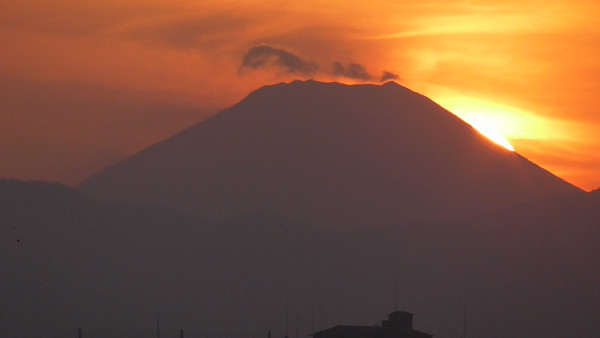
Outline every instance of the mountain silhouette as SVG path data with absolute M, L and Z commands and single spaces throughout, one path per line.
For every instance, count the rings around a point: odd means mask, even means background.
M 301 335 L 340 324 L 376 324 L 364 322 L 393 309 L 396 290 L 399 306 L 417 314 L 417 327 L 438 337 L 461 337 L 465 312 L 469 337 L 597 337 L 600 333 L 600 269 L 600 208 L 598 192 L 584 193 L 516 154 L 493 144 L 455 116 L 424 97 L 394 83 L 352 86 L 308 81 L 264 87 L 231 108 L 96 175 L 76 190 L 54 183 L 0 180 L 0 293 L 0 337 L 74 337 L 81 326 L 85 337 L 153 337 L 157 310 L 161 313 L 163 336 L 175 336 L 184 328 L 188 337 L 263 337 L 269 329 L 275 337 L 284 335 L 287 303 L 290 327 L 297 327 Z
M 300 336 L 306 337 L 313 326 L 317 330 L 341 324 L 373 325 L 368 321 L 394 309 L 394 295 L 398 294 L 398 305 L 418 314 L 416 326 L 436 337 L 461 337 L 465 310 L 469 337 L 597 337 L 600 332 L 600 291 L 600 207 L 592 195 L 570 192 L 525 202 L 464 221 L 411 224 L 399 222 L 386 227 L 341 229 L 307 225 L 269 211 L 246 212 L 217 223 L 154 205 L 137 205 L 97 201 L 59 184 L 0 180 L 0 260 L 2 303 L 0 307 L 0 337 L 76 337 L 77 327 L 83 327 L 84 337 L 154 337 L 156 312 L 161 311 L 162 336 L 177 336 L 181 328 L 191 337 L 264 337 L 269 329 L 275 337 L 283 337 L 287 306 L 291 328 L 299 327 Z
M 388 226 L 400 222 L 432 222 L 464 219 L 507 207 L 516 203 L 548 197 L 560 193 L 579 190 L 519 155 L 494 144 L 460 119 L 427 98 L 393 82 L 379 86 L 295 81 L 260 88 L 237 104 L 190 128 L 94 175 L 80 186 L 82 192 L 101 199 L 156 204 L 198 214 L 213 220 L 224 220 L 237 214 L 259 210 L 268 210 L 305 223 L 343 228 Z
M 600 202 L 600 188 L 598 189 L 596 189 L 590 192 L 590 194 Z

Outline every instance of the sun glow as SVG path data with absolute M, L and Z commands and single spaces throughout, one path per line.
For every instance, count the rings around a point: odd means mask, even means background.
M 475 99 L 471 98 L 455 96 L 440 97 L 439 102 L 474 128 L 481 134 L 497 144 L 511 151 L 516 151 L 511 143 L 506 139 L 504 135 L 520 138 L 527 137 L 526 135 L 532 131 L 528 128 L 523 128 L 523 121 L 519 120 L 518 116 L 523 116 L 523 112 L 516 112 L 514 108 L 502 106 L 498 104 Z
M 510 143 L 507 139 L 502 136 L 494 127 L 492 121 L 487 120 L 471 121 L 470 123 L 478 132 L 492 141 L 505 148 L 511 151 L 515 151 L 514 147 Z

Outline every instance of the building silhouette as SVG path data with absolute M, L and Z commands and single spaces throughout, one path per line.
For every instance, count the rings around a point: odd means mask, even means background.
M 352 326 L 340 325 L 314 333 L 311 336 L 315 338 L 432 338 L 432 335 L 419 331 L 413 329 L 413 314 L 403 311 L 396 311 L 389 314 L 387 320 L 383 320 L 381 326 Z

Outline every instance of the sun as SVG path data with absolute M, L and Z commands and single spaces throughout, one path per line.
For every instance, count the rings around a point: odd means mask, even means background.
M 503 135 L 509 135 L 517 137 L 523 137 L 521 128 L 519 128 L 520 122 L 519 117 L 523 117 L 523 112 L 515 108 L 496 103 L 458 95 L 443 95 L 437 99 L 446 108 L 464 121 L 469 124 L 481 134 L 490 140 L 510 151 L 515 151 L 514 147 Z
M 492 141 L 501 146 L 511 151 L 515 151 L 514 147 L 510 143 L 507 139 L 502 136 L 493 126 L 490 122 L 484 120 L 480 121 L 475 121 L 469 122 L 478 132 Z

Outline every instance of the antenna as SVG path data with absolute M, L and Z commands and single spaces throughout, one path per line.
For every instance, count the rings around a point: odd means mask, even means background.
M 463 305 L 463 338 L 464 338 L 468 337 L 466 335 L 466 301 Z
M 395 311 L 398 311 L 398 278 L 396 274 L 395 279 Z
M 288 338 L 288 300 L 286 300 L 285 315 L 285 338 Z
M 314 299 L 311 305 L 311 334 L 315 332 L 314 319 Z
M 322 302 L 319 306 L 318 313 L 318 327 L 320 330 L 323 326 L 323 305 Z
M 157 337 L 158 338 L 160 338 L 160 311 L 158 311 L 157 314 L 156 321 Z

